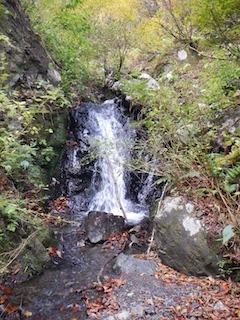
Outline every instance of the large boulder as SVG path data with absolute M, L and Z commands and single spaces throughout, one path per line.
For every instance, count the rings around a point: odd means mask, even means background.
M 218 255 L 220 251 L 220 245 L 213 241 L 210 244 L 208 241 L 207 232 L 202 225 L 200 220 L 194 217 L 194 205 L 188 202 L 182 197 L 166 197 L 161 206 L 156 211 L 154 220 L 155 230 L 155 234 L 157 249 L 162 262 L 185 274 L 198 276 L 203 275 L 216 275 L 218 271 Z
M 104 212 L 94 211 L 90 211 L 86 219 L 86 225 L 87 237 L 91 243 L 95 244 L 107 240 L 111 234 L 115 234 L 119 232 L 123 231 L 125 223 L 124 224 L 124 219 L 122 216 L 118 216 L 110 214 Z

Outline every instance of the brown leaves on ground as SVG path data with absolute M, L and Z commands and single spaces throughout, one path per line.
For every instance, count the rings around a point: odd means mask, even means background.
M 52 257 L 56 257 L 54 258 L 58 257 L 62 259 L 63 257 L 62 252 L 57 248 L 59 247 L 51 247 L 47 248 L 48 254 Z
M 124 279 L 120 277 L 121 278 L 110 278 L 106 281 L 101 286 L 97 283 L 92 286 L 92 288 L 97 290 L 98 291 L 103 291 L 103 295 L 102 295 L 95 300 L 94 301 L 90 301 L 89 297 L 85 296 L 85 300 L 87 309 L 87 314 L 90 318 L 92 317 L 96 317 L 100 318 L 101 317 L 101 313 L 104 311 L 109 315 L 113 314 L 120 309 L 120 308 L 117 301 L 117 297 L 113 294 L 115 288 L 119 288 L 121 286 L 125 283 Z
M 124 231 L 123 233 L 111 234 L 108 239 L 104 244 L 104 249 L 107 250 L 118 249 L 123 250 L 128 242 L 129 242 L 129 235 L 128 231 Z
M 192 317 L 195 319 L 229 320 L 240 319 L 240 284 L 238 283 L 232 282 L 230 278 L 226 281 L 212 278 L 213 277 L 205 277 L 198 278 L 191 276 L 187 276 L 168 267 L 158 262 L 159 270 L 155 275 L 155 279 L 160 279 L 165 283 L 171 285 L 171 284 L 176 285 L 190 287 L 191 285 L 195 287 L 194 292 L 190 292 L 188 296 L 184 296 L 178 301 L 177 305 L 171 307 L 171 313 L 174 317 L 174 319 L 188 319 Z
M 51 213 L 59 213 L 66 210 L 68 208 L 67 204 L 67 200 L 66 197 L 62 196 L 61 196 L 56 199 L 52 201 L 51 207 L 52 207 Z
M 10 304 L 9 300 L 9 296 L 11 293 L 11 289 L 5 286 L 0 284 L 0 316 L 6 318 L 6 316 L 11 316 L 11 319 L 20 319 L 23 315 L 26 319 L 27 318 L 32 316 L 32 312 L 25 310 L 24 310 L 19 307 L 13 306 L 15 305 Z

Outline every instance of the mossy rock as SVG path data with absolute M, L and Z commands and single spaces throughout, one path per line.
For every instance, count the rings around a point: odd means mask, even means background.
M 164 263 L 183 273 L 196 276 L 209 275 L 214 276 L 219 273 L 218 267 L 218 263 L 221 258 L 221 247 L 219 242 L 213 240 L 209 243 L 207 233 L 202 224 L 201 221 L 194 217 L 194 205 L 188 202 L 182 197 L 168 197 L 164 200 L 160 209 L 157 213 L 154 220 L 155 230 L 155 237 L 158 253 Z
M 17 275 L 18 281 L 23 281 L 35 275 L 40 273 L 51 264 L 51 258 L 48 253 L 47 248 L 52 247 L 57 245 L 57 240 L 56 240 L 52 231 L 46 228 L 39 231 L 36 236 L 31 239 L 27 245 L 26 249 L 23 252 L 18 258 L 15 264 L 21 265 L 21 270 Z

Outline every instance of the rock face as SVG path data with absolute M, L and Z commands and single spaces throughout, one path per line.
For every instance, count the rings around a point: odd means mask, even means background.
M 218 260 L 217 254 L 221 250 L 215 243 L 209 244 L 207 240 L 207 234 L 199 220 L 193 217 L 194 205 L 188 202 L 182 197 L 168 197 L 163 201 L 162 205 L 157 212 L 154 220 L 156 240 L 159 255 L 163 262 L 177 270 L 189 275 L 194 275 L 198 276 L 203 275 L 216 275 L 218 270 L 217 264 Z
M 124 221 L 123 217 L 105 213 L 106 212 L 91 211 L 88 215 L 86 221 L 86 226 L 87 236 L 90 242 L 95 244 L 96 243 L 107 240 L 112 233 L 117 233 L 122 231 L 124 227 Z
M 43 79 L 48 80 L 55 85 L 58 84 L 61 78 L 58 72 L 54 69 L 49 70 L 49 64 L 52 61 L 41 44 L 40 37 L 33 32 L 31 25 L 27 16 L 23 10 L 19 1 L 17 0 L 3 0 L 2 3 L 4 10 L 0 11 L 0 51 L 4 56 L 0 55 L 0 59 L 6 59 L 5 71 L 8 75 L 7 83 L 12 87 L 16 86 L 18 82 L 27 81 L 39 80 Z
M 89 154 L 89 143 L 88 139 L 89 131 L 86 127 L 89 118 L 87 105 L 82 105 L 81 108 L 75 109 L 70 109 L 69 114 L 69 134 L 64 162 L 63 165 L 63 173 L 62 177 L 65 182 L 65 192 L 71 200 L 73 209 L 72 210 L 77 212 L 80 211 L 87 211 L 89 203 L 89 190 L 94 169 L 94 163 Z

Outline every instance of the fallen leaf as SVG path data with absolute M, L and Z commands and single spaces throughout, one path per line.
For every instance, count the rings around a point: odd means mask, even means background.
M 72 310 L 73 313 L 75 313 L 79 311 L 79 306 L 74 306 Z
M 48 253 L 51 257 L 51 255 L 56 255 L 57 247 L 49 247 L 50 248 L 47 248 Z
M 0 304 L 3 304 L 7 299 L 8 301 L 8 297 L 5 295 L 4 295 L 0 297 Z
M 6 294 L 10 294 L 11 293 L 11 289 L 7 287 L 5 287 L 4 291 Z
M 26 311 L 22 314 L 26 317 L 31 317 L 32 316 L 32 312 L 30 311 Z
M 67 309 L 63 306 L 61 306 L 60 309 L 61 312 L 65 311 Z
M 8 314 L 10 314 L 14 312 L 19 310 L 20 309 L 12 305 L 8 304 L 5 310 Z
M 11 270 L 11 274 L 14 275 L 15 275 L 19 272 L 22 267 L 20 264 L 17 264 L 13 266 Z
M 56 251 L 56 255 L 60 258 L 62 259 L 63 257 L 62 258 L 62 253 L 59 249 L 57 250 Z

